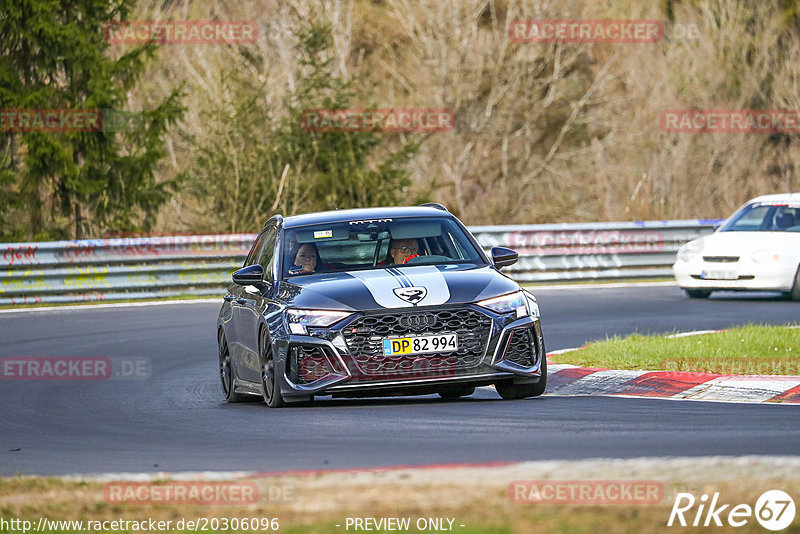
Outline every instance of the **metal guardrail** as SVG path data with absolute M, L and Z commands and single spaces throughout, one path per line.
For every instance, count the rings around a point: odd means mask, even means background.
M 240 266 L 254 238 L 255 234 L 127 238 L 49 242 L 0 244 L 0 305 L 18 304 L 98 301 L 191 295 L 221 295 L 232 271 Z M 482 247 L 507 246 L 520 252 L 520 262 L 503 270 L 519 282 L 548 282 L 595 279 L 634 279 L 673 276 L 670 267 L 681 244 L 711 232 L 718 220 L 672 221 L 623 223 L 591 223 L 514 226 L 483 226 L 470 228 Z
M 590 223 L 508 226 L 486 226 L 470 228 L 482 247 L 505 246 L 520 252 L 518 263 L 502 270 L 520 282 L 547 282 L 600 279 L 632 279 L 673 277 L 671 266 L 681 245 L 693 239 L 712 233 L 721 220 L 699 220 L 655 221 L 616 223 Z

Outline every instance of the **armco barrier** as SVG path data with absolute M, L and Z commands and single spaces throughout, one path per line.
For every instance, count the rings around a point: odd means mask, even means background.
M 520 252 L 520 261 L 503 270 L 519 282 L 547 282 L 594 279 L 630 279 L 672 277 L 672 266 L 679 246 L 691 240 L 711 233 L 722 220 L 681 220 L 614 223 L 585 223 L 513 226 L 486 226 L 470 228 L 483 248 L 488 249 L 494 246 L 505 246 Z
M 236 234 L 87 240 L 51 242 L 0 244 L 0 305 L 130 299 L 183 295 L 221 295 L 232 271 L 239 267 L 256 235 Z M 681 244 L 712 231 L 717 220 L 688 220 L 626 223 L 591 223 L 514 226 L 486 226 L 470 228 L 483 248 L 507 246 L 520 252 L 520 262 L 503 270 L 520 282 L 551 282 L 565 280 L 603 279 L 634 279 L 672 276 L 670 267 Z

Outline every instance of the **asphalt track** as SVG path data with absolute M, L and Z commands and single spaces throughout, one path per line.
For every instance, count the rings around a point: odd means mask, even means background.
M 800 409 L 796 406 L 722 403 L 598 397 L 544 397 L 512 402 L 501 401 L 491 390 L 481 390 L 469 399 L 446 402 L 432 396 L 375 400 L 318 400 L 313 406 L 271 410 L 259 403 L 227 405 L 221 397 L 217 374 L 214 322 L 219 304 L 181 304 L 145 307 L 43 311 L 0 314 L 0 357 L 39 356 L 150 358 L 153 373 L 147 379 L 88 381 L 0 381 L 0 475 L 204 471 L 274 471 L 384 466 L 611 457 L 800 454 Z M 549 350 L 571 347 L 608 335 L 724 328 L 753 321 L 774 324 L 800 323 L 800 304 L 772 297 L 744 294 L 716 295 L 707 301 L 687 300 L 675 286 L 553 289 L 537 291 L 542 312 L 545 338 Z

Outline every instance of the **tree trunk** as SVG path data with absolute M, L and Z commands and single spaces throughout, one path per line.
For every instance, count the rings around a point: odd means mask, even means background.
M 83 239 L 82 218 L 80 205 L 78 201 L 75 202 L 75 207 L 74 211 L 75 215 L 75 239 L 78 240 Z

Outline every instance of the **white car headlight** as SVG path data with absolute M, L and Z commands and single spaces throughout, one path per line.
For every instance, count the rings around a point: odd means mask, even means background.
M 528 307 L 528 300 L 521 290 L 513 293 L 508 294 L 476 302 L 477 305 L 484 307 L 497 313 L 505 313 L 516 312 L 517 318 L 528 316 L 530 313 Z
M 753 262 L 760 263 L 770 260 L 776 261 L 780 259 L 779 255 L 771 253 L 768 249 L 760 249 L 751 253 L 750 257 Z
M 680 247 L 677 254 L 678 259 L 685 262 L 689 262 L 702 252 L 702 240 L 694 240 Z
M 287 320 L 290 332 L 296 334 L 308 334 L 307 327 L 327 327 L 352 315 L 352 312 L 321 310 L 297 309 L 290 309 L 287 313 Z

